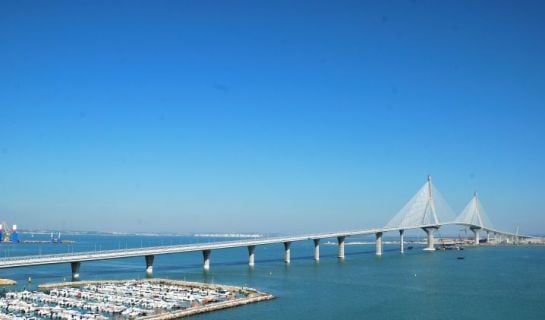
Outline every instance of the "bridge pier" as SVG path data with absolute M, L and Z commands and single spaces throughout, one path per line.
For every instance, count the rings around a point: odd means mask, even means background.
M 145 256 L 146 268 L 146 274 L 148 275 L 152 275 L 153 273 L 153 266 L 154 256 L 152 255 L 147 255 Z
M 381 232 L 377 232 L 376 235 L 376 254 L 377 256 L 381 256 L 382 254 L 382 237 L 383 233 Z
M 250 267 L 253 267 L 255 263 L 255 245 L 252 245 L 248 246 L 249 263 L 248 263 Z
M 490 232 L 488 231 L 486 231 L 486 235 L 487 241 L 486 241 L 488 245 L 490 242 Z
M 290 250 L 291 242 L 284 242 L 284 261 L 287 265 L 288 264 L 291 262 L 291 257 Z
M 338 238 L 337 236 L 338 244 L 338 258 L 343 259 L 345 258 L 345 236 L 339 236 Z
M 427 247 L 422 250 L 429 251 L 435 251 L 434 242 L 434 234 L 433 236 L 434 231 L 438 229 L 438 227 L 424 227 L 426 228 L 421 228 L 426 232 L 427 236 Z
M 471 227 L 470 229 L 474 234 L 474 245 L 479 245 L 480 241 L 480 237 L 479 232 L 480 228 L 475 227 Z
M 74 261 L 76 262 L 71 262 L 72 280 L 73 281 L 79 281 L 80 277 L 80 267 L 81 263 L 78 261 Z
M 319 245 L 320 239 L 313 239 L 314 245 L 314 259 L 315 261 L 319 261 L 320 259 L 320 249 Z
M 400 253 L 403 254 L 404 252 L 404 230 L 399 230 L 400 238 Z
M 202 251 L 203 257 L 203 267 L 206 271 L 210 269 L 210 258 L 211 250 L 204 250 Z

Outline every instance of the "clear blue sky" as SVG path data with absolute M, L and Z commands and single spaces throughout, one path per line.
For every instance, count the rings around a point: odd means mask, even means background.
M 184 232 L 307 232 L 383 226 L 421 186 L 429 173 L 454 210 L 460 212 L 477 189 L 493 223 L 499 228 L 531 233 L 545 231 L 545 5 L 543 1 L 146 1 L 0 1 L 0 219 L 23 227 L 114 231 Z

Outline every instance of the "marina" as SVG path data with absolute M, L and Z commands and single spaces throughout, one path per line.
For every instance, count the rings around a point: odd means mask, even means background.
M 22 291 L 6 292 L 0 299 L 0 310 L 2 314 L 12 319 L 95 319 L 102 320 L 114 318 L 119 319 L 173 319 L 237 306 L 250 303 L 273 299 L 272 295 L 249 288 L 162 279 L 148 279 L 144 280 L 126 280 L 71 282 L 40 285 L 38 291 Z

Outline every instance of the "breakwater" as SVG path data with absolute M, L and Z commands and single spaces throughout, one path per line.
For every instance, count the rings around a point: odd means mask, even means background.
M 265 293 L 254 293 L 247 297 L 230 301 L 226 301 L 204 306 L 197 307 L 186 310 L 181 310 L 165 314 L 141 317 L 138 319 L 143 320 L 168 320 L 182 318 L 194 315 L 216 311 L 220 310 L 263 301 L 274 299 L 273 295 Z

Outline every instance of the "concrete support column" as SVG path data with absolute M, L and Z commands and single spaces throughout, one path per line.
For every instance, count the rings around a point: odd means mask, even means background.
M 73 281 L 78 281 L 80 278 L 80 267 L 81 263 L 78 261 L 74 262 L 71 262 L 72 280 Z
M 209 270 L 210 268 L 210 257 L 211 251 L 209 250 L 204 250 L 202 251 L 203 255 L 203 266 L 204 270 Z
M 291 242 L 284 242 L 284 261 L 287 265 L 288 264 L 291 262 L 291 257 L 290 250 Z
M 488 231 L 486 231 L 487 241 L 487 243 L 490 243 L 490 232 Z
M 377 232 L 376 235 L 376 254 L 377 256 L 381 256 L 382 254 L 382 237 L 383 233 L 381 232 Z
M 427 227 L 422 229 L 427 233 L 427 247 L 423 249 L 426 251 L 435 251 L 434 242 L 434 234 L 433 234 L 436 229 L 439 229 L 436 227 Z
M 480 240 L 479 229 L 480 228 L 471 228 L 471 230 L 474 234 L 474 245 L 479 245 Z
M 255 245 L 251 245 L 249 246 L 248 246 L 249 264 L 249 266 L 253 267 L 255 263 Z
M 319 245 L 320 239 L 313 239 L 314 243 L 314 259 L 315 261 L 319 261 L 320 259 L 320 249 Z
M 154 256 L 152 255 L 147 255 L 145 256 L 146 268 L 146 272 L 149 276 L 150 275 L 153 273 L 153 266 Z
M 404 230 L 399 230 L 400 236 L 400 253 L 403 254 L 404 252 Z
M 345 244 L 345 236 L 339 236 L 338 238 L 337 236 L 338 244 L 338 258 L 343 259 L 345 258 L 345 252 L 344 248 Z

